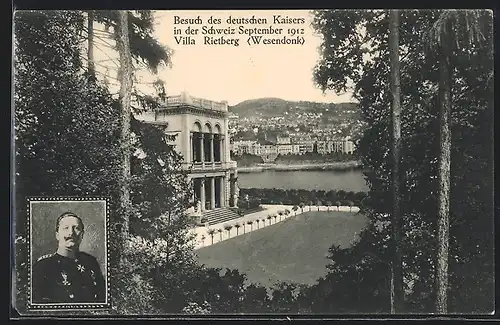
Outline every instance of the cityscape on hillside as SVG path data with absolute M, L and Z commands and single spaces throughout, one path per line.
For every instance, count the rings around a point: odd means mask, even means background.
M 311 153 L 319 155 L 326 155 L 334 153 L 339 153 L 352 155 L 355 151 L 355 142 L 362 130 L 362 125 L 356 103 L 321 103 L 301 101 L 295 102 L 274 98 L 264 98 L 245 101 L 229 108 L 229 132 L 231 136 L 231 151 L 234 156 L 240 156 L 248 154 L 262 157 L 263 162 L 273 162 L 277 156 L 300 155 Z

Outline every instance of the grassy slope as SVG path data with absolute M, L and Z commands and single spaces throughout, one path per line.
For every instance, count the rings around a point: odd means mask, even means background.
M 292 217 L 282 222 L 201 249 L 197 251 L 200 262 L 212 267 L 232 268 L 237 269 L 246 274 L 250 282 L 259 283 L 267 287 L 271 286 L 277 281 L 290 281 L 298 283 L 312 284 L 320 277 L 326 274 L 328 261 L 326 257 L 330 246 L 334 244 L 347 247 L 365 225 L 366 217 L 354 213 L 342 212 L 318 212 L 312 211 Z

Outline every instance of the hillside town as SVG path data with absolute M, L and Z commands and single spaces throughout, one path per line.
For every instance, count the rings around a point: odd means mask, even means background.
M 326 155 L 334 153 L 351 154 L 355 152 L 355 139 L 361 132 L 363 124 L 358 115 L 354 103 L 334 104 L 307 102 L 289 102 L 278 99 L 258 99 L 243 102 L 233 107 L 229 117 L 229 132 L 231 136 L 231 151 L 234 156 L 241 156 L 247 154 L 262 157 L 264 162 L 273 161 L 277 156 L 300 155 L 311 153 L 322 155 Z

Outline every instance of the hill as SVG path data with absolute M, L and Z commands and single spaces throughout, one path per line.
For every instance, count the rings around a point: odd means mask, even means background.
M 306 101 L 289 101 L 277 98 L 261 98 L 259 99 L 255 99 L 247 100 L 229 107 L 229 111 L 241 117 L 262 116 L 262 117 L 281 116 L 286 113 L 299 112 L 303 112 L 322 113 L 326 115 L 343 117 L 346 115 L 357 115 L 357 103 L 322 103 Z
M 329 262 L 326 258 L 330 246 L 334 244 L 347 248 L 366 224 L 366 218 L 360 214 L 345 212 L 317 212 L 313 211 L 297 215 L 284 221 L 198 250 L 197 252 L 200 262 L 208 266 L 237 269 L 247 275 L 249 282 L 261 284 L 270 288 L 276 281 L 289 281 L 306 284 L 314 284 L 319 277 L 324 276 L 327 272 L 326 266 Z
M 259 99 L 253 99 L 244 101 L 233 106 L 229 107 L 229 111 L 235 113 L 241 117 L 250 116 L 261 115 L 257 113 L 260 113 L 264 116 L 271 116 L 280 115 L 287 111 L 289 104 L 289 102 L 285 100 L 277 98 L 261 98 Z

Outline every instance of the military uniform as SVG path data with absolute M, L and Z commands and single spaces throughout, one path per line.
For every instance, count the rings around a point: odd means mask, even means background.
M 98 263 L 94 256 L 79 251 L 75 259 L 63 256 L 56 253 L 47 255 L 40 257 L 33 267 L 32 292 L 33 296 L 32 303 L 105 303 L 105 282 Z

